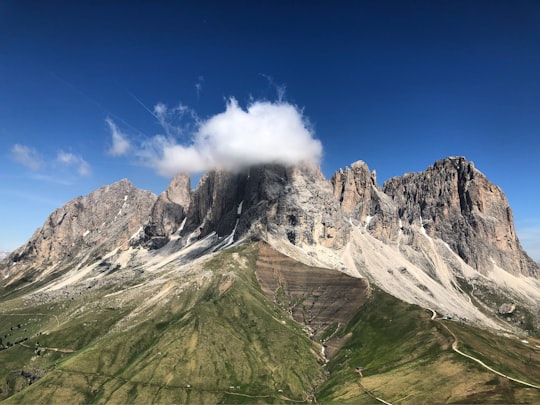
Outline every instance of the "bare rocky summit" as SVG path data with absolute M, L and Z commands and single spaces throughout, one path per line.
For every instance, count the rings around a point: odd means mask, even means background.
M 157 249 L 169 242 L 171 235 L 178 231 L 183 221 L 186 217 L 190 202 L 191 184 L 189 175 L 185 174 L 179 174 L 172 179 L 167 189 L 159 195 L 151 210 L 149 218 L 142 229 L 139 235 L 131 239 L 133 245 L 141 244 L 152 249 Z
M 388 180 L 383 187 L 384 193 L 391 197 L 398 208 L 400 219 L 409 224 L 417 223 L 431 237 L 435 237 L 444 241 L 468 264 L 483 274 L 487 274 L 495 265 L 512 273 L 536 277 L 540 276 L 537 265 L 523 250 L 515 233 L 512 211 L 502 190 L 493 184 L 464 157 L 451 157 L 436 162 L 425 171 L 418 173 L 411 173 Z
M 154 193 L 137 189 L 132 183 L 125 179 L 113 184 L 97 189 L 85 197 L 78 197 L 56 210 L 48 217 L 43 226 L 36 231 L 26 244 L 10 254 L 5 260 L 2 271 L 9 281 L 25 276 L 32 279 L 57 268 L 61 268 L 74 264 L 78 266 L 94 262 L 107 253 L 117 248 L 126 247 L 131 236 L 147 221 L 150 210 L 156 199 Z

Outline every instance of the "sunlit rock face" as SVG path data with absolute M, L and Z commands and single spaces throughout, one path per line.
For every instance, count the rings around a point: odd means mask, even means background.
M 507 200 L 501 189 L 493 184 L 464 157 L 450 157 L 436 162 L 425 171 L 417 173 L 410 173 L 388 180 L 383 187 L 384 193 L 391 197 L 398 208 L 400 219 L 404 222 L 420 226 L 428 236 L 441 239 L 467 263 L 486 275 L 495 265 L 513 274 L 520 274 L 538 277 L 538 267 L 526 254 L 521 247 L 515 232 L 512 213 Z
M 176 232 L 180 230 L 189 209 L 191 188 L 190 178 L 188 174 L 181 174 L 174 176 L 166 190 L 160 194 L 151 210 L 149 218 L 141 230 L 130 242 L 134 246 L 141 245 L 153 249 L 157 249 L 162 247 L 169 242 L 172 235 Z
M 344 215 L 348 218 L 354 218 L 364 225 L 365 229 L 378 238 L 385 241 L 396 240 L 399 230 L 398 210 L 396 204 L 386 195 L 381 190 L 377 183 L 375 171 L 370 172 L 366 163 L 362 161 L 357 161 L 348 167 L 335 173 L 331 180 L 334 196 L 338 201 Z
M 127 247 L 130 237 L 139 230 L 148 219 L 150 211 L 156 200 L 156 196 L 149 191 L 141 190 L 125 179 L 116 183 L 97 189 L 85 197 L 78 197 L 53 212 L 47 219 L 42 227 L 38 228 L 26 244 L 10 254 L 4 263 L 4 273 L 14 273 L 14 276 L 23 274 L 30 269 L 38 271 L 60 266 L 66 266 L 71 263 L 79 266 L 87 262 L 96 261 L 102 256 L 119 247 Z

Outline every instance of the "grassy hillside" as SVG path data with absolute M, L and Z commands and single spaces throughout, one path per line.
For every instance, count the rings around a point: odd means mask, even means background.
M 222 253 L 204 264 L 205 271 L 212 271 L 206 279 L 184 285 L 181 293 L 172 294 L 182 281 L 171 280 L 166 288 L 171 292 L 142 315 L 131 316 L 131 322 L 120 321 L 121 328 L 113 325 L 138 307 L 134 304 L 121 310 L 112 308 L 96 311 L 86 302 L 84 311 L 79 311 L 82 303 L 70 302 L 44 308 L 25 308 L 26 313 L 45 313 L 49 315 L 11 315 L 11 323 L 35 320 L 34 329 L 26 331 L 30 337 L 23 343 L 0 352 L 0 361 L 6 366 L 2 375 L 4 397 L 11 394 L 8 403 L 88 403 L 101 402 L 124 403 L 147 403 L 284 402 L 289 398 L 296 401 L 305 400 L 322 376 L 318 346 L 310 340 L 300 325 L 291 320 L 275 305 L 264 297 L 257 285 L 253 269 L 256 253 L 256 245 L 242 249 L 241 256 L 233 250 Z M 25 377 L 13 371 L 31 371 L 38 368 L 44 373 L 43 377 L 27 387 Z M 37 357 L 35 350 L 38 341 L 40 346 L 75 350 L 75 353 L 62 353 L 46 349 Z M 66 312 L 74 314 L 56 326 L 54 316 L 65 317 Z M 39 328 L 48 329 L 47 334 L 35 334 Z M 10 315 L 2 314 L 2 325 Z
M 540 401 L 540 390 L 523 386 L 493 374 L 476 363 L 452 351 L 451 346 L 454 339 L 442 322 L 458 335 L 462 346 L 467 341 L 468 353 L 475 356 L 494 359 L 492 365 L 496 368 L 500 367 L 514 377 L 523 376 L 516 364 L 529 361 L 530 350 L 523 350 L 518 339 L 505 337 L 456 322 L 430 319 L 431 313 L 415 306 L 406 304 L 383 292 L 375 290 L 370 300 L 350 323 L 339 334 L 352 336 L 327 367 L 330 377 L 318 390 L 318 399 L 322 402 L 353 403 L 372 403 L 379 398 L 391 403 L 507 403 L 530 402 L 536 403 Z M 540 379 L 537 373 L 527 377 L 526 381 L 538 383 Z M 539 350 L 533 356 L 538 368 Z M 488 344 L 480 344 L 479 339 L 485 339 Z M 501 356 L 501 351 L 507 351 L 507 357 Z M 362 367 L 361 374 L 356 371 L 356 367 Z M 508 361 L 509 356 L 515 359 L 512 363 Z
M 90 289 L 76 296 L 61 292 L 54 300 L 40 302 L 19 296 L 0 302 L 0 335 L 11 347 L 0 351 L 0 400 L 9 403 L 291 403 L 310 400 L 325 403 L 374 403 L 379 398 L 392 403 L 476 403 L 540 402 L 540 390 L 525 387 L 489 372 L 476 363 L 451 350 L 455 334 L 462 350 L 511 375 L 535 383 L 540 383 L 538 341 L 522 342 L 517 338 L 500 336 L 455 322 L 430 319 L 431 312 L 402 302 L 375 288 L 362 295 L 362 304 L 348 323 L 333 323 L 316 338 L 325 340 L 332 358 L 325 365 L 320 342 L 309 338 L 305 326 L 293 320 L 283 300 L 292 289 L 293 282 L 280 276 L 283 295 L 263 293 L 255 275 L 260 245 L 250 244 L 222 252 L 187 270 L 171 263 L 165 275 L 150 275 L 137 294 L 129 294 L 135 288 L 111 284 L 106 290 Z M 298 281 L 294 282 L 295 295 L 289 295 L 302 308 L 327 308 L 330 298 L 310 280 L 310 295 L 300 295 Z M 274 260 L 282 270 L 285 262 Z

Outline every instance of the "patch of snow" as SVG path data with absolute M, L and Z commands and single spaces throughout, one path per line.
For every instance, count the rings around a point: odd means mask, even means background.
M 242 211 L 242 209 L 244 201 L 241 201 L 238 206 L 237 211 L 237 215 L 241 215 Z
M 143 226 L 141 226 L 137 231 L 130 236 L 129 240 L 135 239 L 135 238 L 139 236 L 139 235 L 143 230 Z
M 432 241 L 432 239 L 427 233 L 425 228 L 423 224 L 423 220 L 421 216 L 420 217 L 420 231 L 422 235 L 431 241 Z
M 364 229 L 367 230 L 368 227 L 373 217 L 369 215 L 367 215 L 365 221 Z
M 185 226 L 187 219 L 187 215 L 183 220 L 177 232 L 179 235 L 182 232 Z
M 226 249 L 228 247 L 234 243 L 234 238 L 239 220 L 240 219 L 237 219 L 234 227 L 231 233 L 225 238 L 223 242 L 218 245 L 214 250 L 214 251 L 218 251 Z

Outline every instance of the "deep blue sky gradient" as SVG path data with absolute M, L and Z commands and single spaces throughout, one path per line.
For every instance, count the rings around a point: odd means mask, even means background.
M 360 159 L 377 171 L 379 182 L 405 172 L 422 170 L 438 159 L 451 155 L 464 155 L 506 192 L 514 211 L 519 237 L 532 255 L 540 260 L 539 168 L 540 92 L 540 1 L 455 1 L 261 2 L 3 1 L 0 5 L 0 250 L 19 247 L 54 209 L 73 198 L 127 176 L 136 186 L 160 193 L 170 181 L 129 159 L 112 157 L 106 153 L 111 141 L 105 118 L 112 118 L 122 129 L 141 140 L 161 132 L 159 125 L 138 101 L 151 108 L 157 103 L 189 105 L 202 119 L 224 111 L 226 98 L 234 96 L 244 108 L 253 99 L 276 100 L 276 85 L 286 85 L 286 100 L 302 108 L 324 146 L 322 169 L 329 178 L 334 171 Z M 16 143 L 34 148 L 45 162 L 42 170 L 31 170 L 14 161 L 10 152 Z M 72 169 L 53 163 L 59 150 L 84 158 L 91 168 L 90 176 L 80 176 Z

